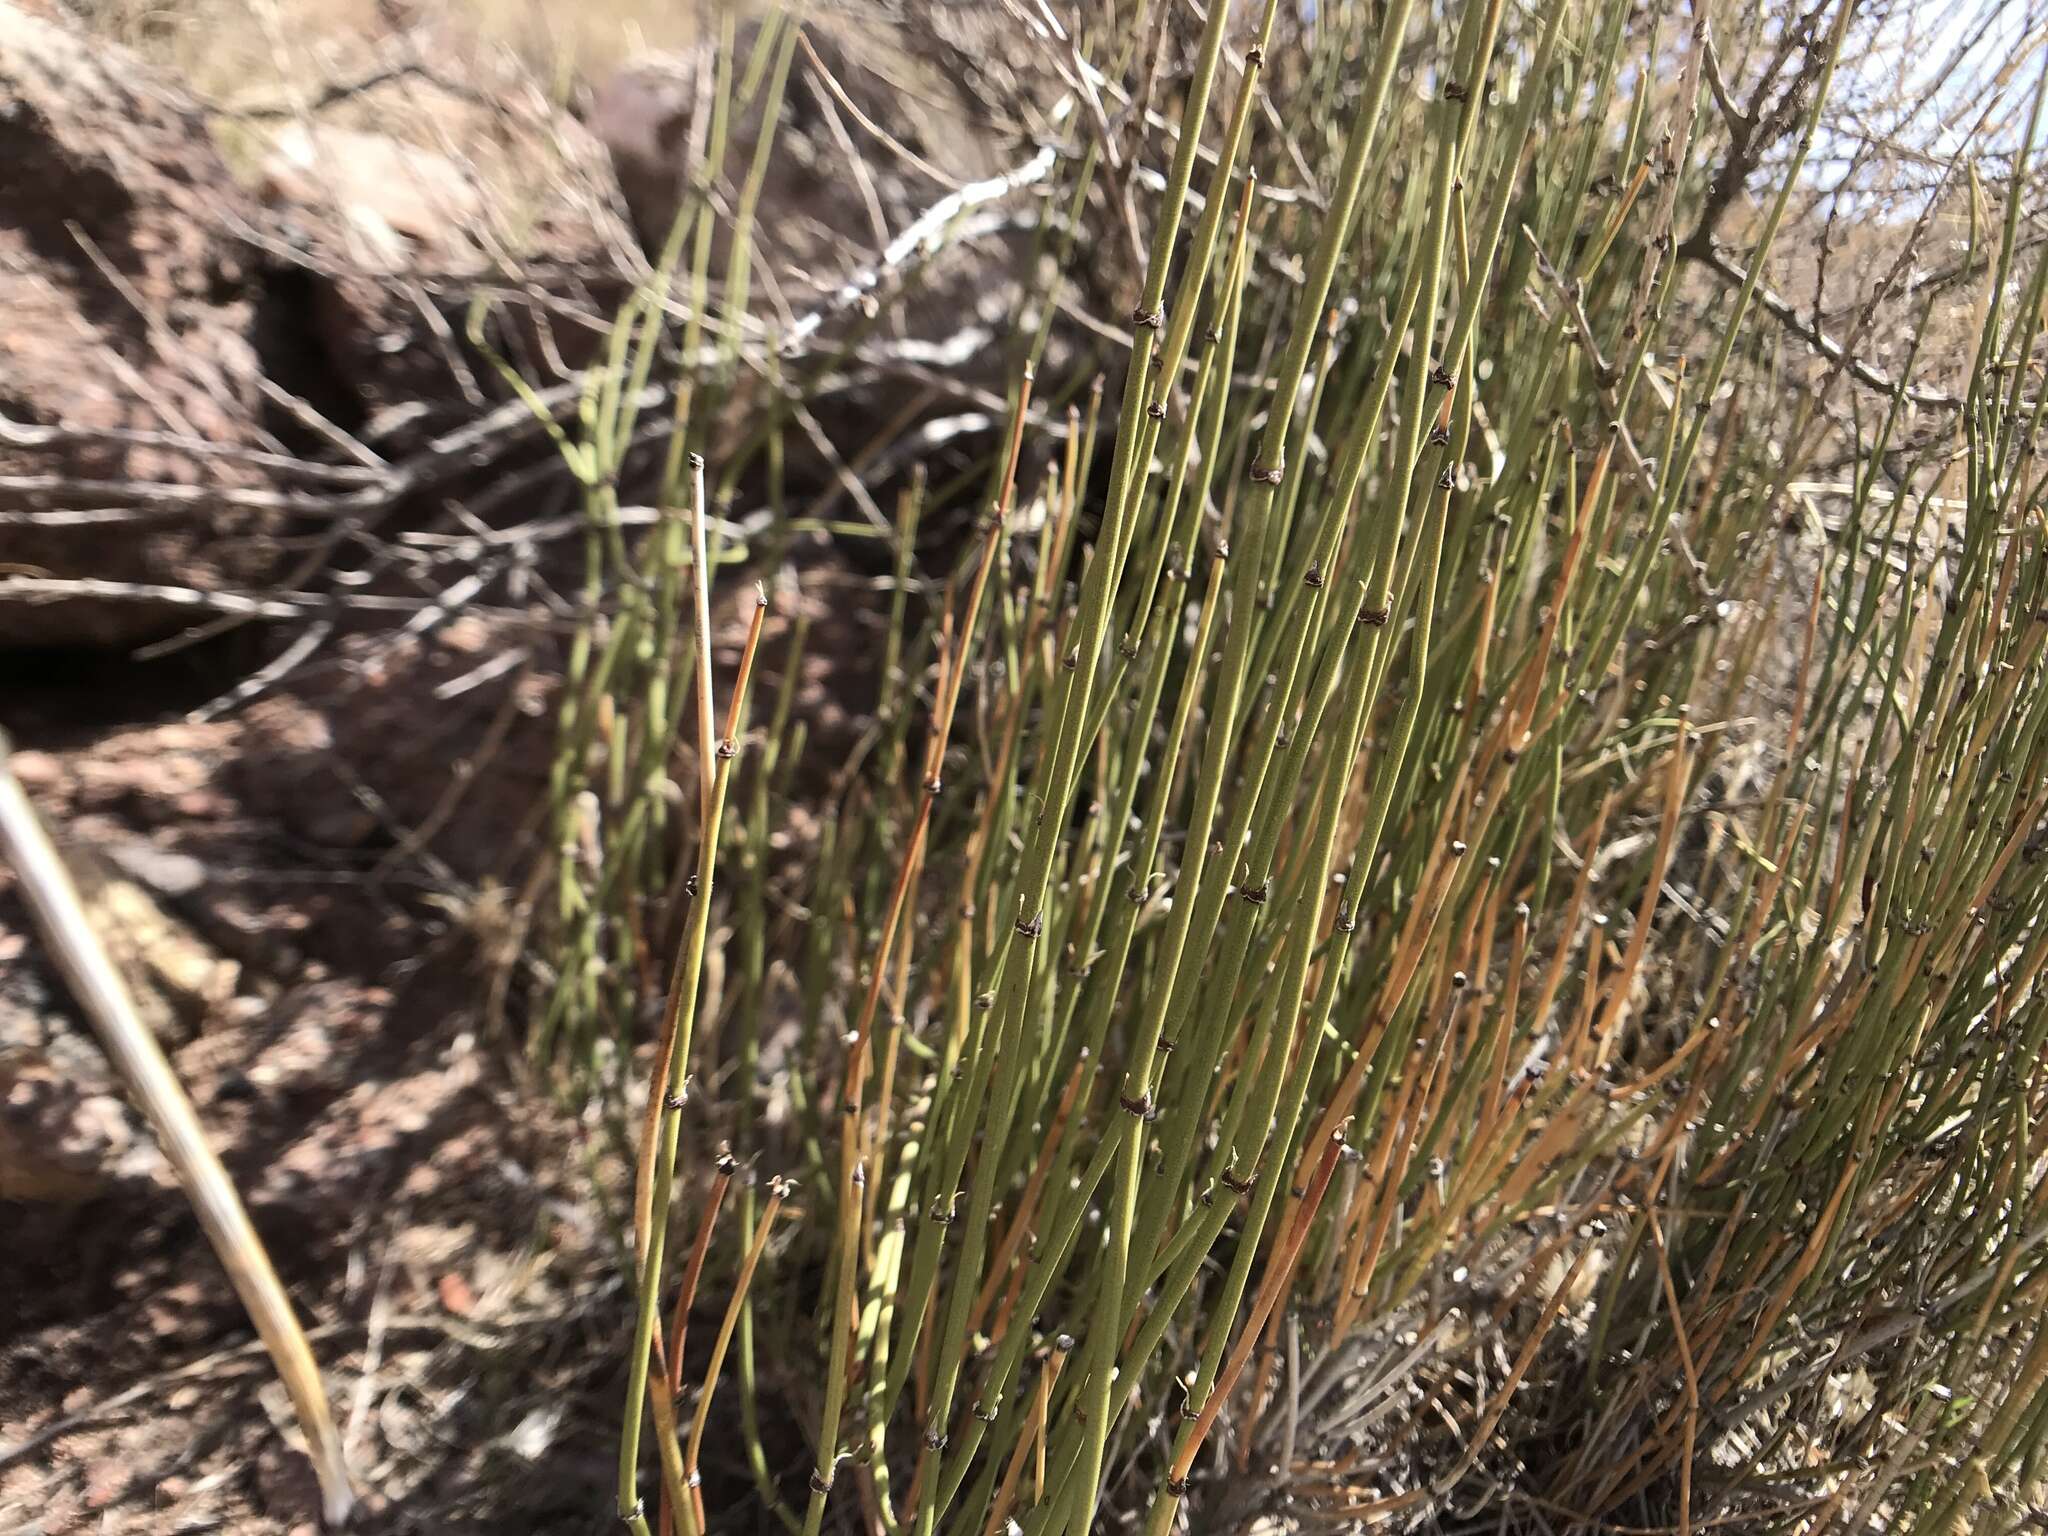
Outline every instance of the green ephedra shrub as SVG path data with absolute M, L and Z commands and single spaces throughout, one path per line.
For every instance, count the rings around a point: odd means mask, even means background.
M 1814 146 L 1853 8 L 1823 5 L 1782 25 L 1795 73 L 1727 281 L 1709 283 L 1680 247 L 1714 189 L 1728 81 L 1705 19 L 1605 0 L 1342 0 L 1307 22 L 1269 1 L 1181 8 L 1012 18 L 1056 68 L 1050 144 L 1002 192 L 1035 210 L 1046 282 L 1018 299 L 1007 418 L 979 477 L 903 490 L 885 590 L 884 700 L 798 855 L 778 857 L 806 727 L 790 679 L 752 699 L 757 642 L 790 626 L 760 600 L 736 675 L 710 666 L 710 583 L 728 559 L 771 579 L 799 518 L 731 523 L 720 509 L 778 473 L 781 439 L 832 362 L 750 340 L 744 289 L 762 159 L 727 167 L 719 134 L 735 99 L 781 99 L 797 18 L 772 18 L 749 61 L 722 57 L 696 195 L 561 443 L 588 489 L 590 624 L 569 660 L 554 797 L 553 991 L 536 999 L 533 1052 L 626 1100 L 639 1175 L 617 1514 L 640 1535 L 785 1526 L 967 1536 L 1251 1528 L 1933 1532 L 2022 1528 L 2048 1439 L 2044 1166 L 2048 565 L 2038 464 L 2041 247 L 2019 235 L 2033 120 L 2011 158 L 2002 219 L 1972 190 L 1969 244 L 1986 299 L 1964 390 L 1936 408 L 1899 380 L 1848 415 L 1816 413 L 1761 284 Z M 1038 369 L 1084 263 L 1131 307 L 1087 331 L 1098 369 Z M 667 441 L 660 517 L 628 527 L 617 472 L 656 419 Z M 936 581 L 919 574 L 919 523 L 968 528 Z M 1843 484 L 1794 486 L 1820 443 L 1849 467 Z

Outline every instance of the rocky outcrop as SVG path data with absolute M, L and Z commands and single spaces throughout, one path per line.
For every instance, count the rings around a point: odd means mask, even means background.
M 150 601 L 141 587 L 213 593 L 272 581 L 342 518 L 371 514 L 389 524 L 437 503 L 395 473 L 380 490 L 379 470 L 511 395 L 464 333 L 473 296 L 494 294 L 493 343 L 543 385 L 590 361 L 624 285 L 629 242 L 601 150 L 573 121 L 543 104 L 423 82 L 376 128 L 342 125 L 325 115 L 255 120 L 205 106 L 127 51 L 0 0 L 0 460 L 0 577 L 18 578 L 0 597 L 0 647 L 128 647 L 193 623 L 195 607 Z M 236 148 L 257 160 L 247 184 L 232 172 L 208 124 L 234 122 Z
M 449 18 L 363 42 L 370 56 L 321 88 L 257 82 L 230 101 L 199 102 L 129 52 L 0 1 L 0 643 L 0 647 L 128 648 L 212 617 L 219 593 L 291 581 L 308 607 L 337 564 L 375 565 L 393 535 L 445 514 L 451 499 L 485 521 L 565 504 L 566 474 L 498 371 L 500 359 L 571 404 L 575 373 L 597 358 L 614 311 L 671 224 L 689 170 L 693 115 L 715 62 L 711 46 L 630 63 L 597 89 L 577 122 L 511 67 L 445 78 L 434 61 L 464 54 Z M 945 44 L 900 21 L 828 14 L 766 38 L 748 21 L 736 43 L 751 78 L 760 46 L 787 65 L 787 92 L 772 124 L 763 83 L 734 115 L 721 174 L 713 286 L 729 301 L 724 262 L 737 194 L 772 132 L 756 213 L 751 348 L 779 344 L 795 378 L 816 358 L 802 429 L 784 435 L 786 493 L 823 517 L 837 507 L 879 519 L 914 460 L 940 480 L 970 466 L 999 426 L 1014 355 L 1011 332 L 1037 231 L 1028 196 L 1001 180 L 1031 149 L 1008 141 Z M 723 398 L 711 439 L 744 441 L 756 402 L 742 390 Z M 944 211 L 962 185 L 999 186 L 965 216 Z M 898 440 L 875 459 L 876 402 L 886 398 Z M 484 350 L 470 340 L 472 303 L 489 300 Z M 925 539 L 948 550 L 956 531 L 932 517 Z M 1067 355 L 1057 326 L 1046 367 Z
M 0 165 L 5 165 L 0 240 L 0 564 L 15 573 L 198 587 L 247 584 L 271 569 L 280 514 L 262 504 L 276 483 L 258 455 L 267 448 L 257 335 L 264 316 L 250 247 L 233 233 L 251 214 L 190 101 L 148 75 L 127 55 L 0 3 Z M 0 644 L 126 644 L 161 629 L 163 614 L 129 602 L 76 601 L 0 605 Z
M 286 245 L 281 258 L 301 293 L 302 347 L 322 357 L 330 385 L 346 394 L 365 438 L 383 455 L 399 455 L 508 396 L 493 363 L 468 340 L 468 310 L 479 290 L 491 294 L 490 344 L 543 386 L 594 360 L 630 281 L 632 237 L 616 210 L 616 191 L 603 152 L 579 123 L 507 85 L 504 98 L 430 81 L 389 87 L 395 107 L 377 127 L 347 125 L 368 118 L 285 124 L 273 132 L 258 172 L 259 192 Z
M 807 15 L 800 42 L 748 20 L 735 30 L 736 77 L 757 67 L 756 49 L 790 50 L 786 86 L 759 195 L 758 256 L 769 264 L 791 303 L 801 306 L 807 292 L 836 281 L 849 259 L 872 253 L 951 186 L 989 176 L 1003 164 L 1003 150 L 979 105 L 952 74 L 926 55 L 932 40 L 876 16 L 863 28 L 830 13 Z M 595 86 L 585 120 L 608 153 L 634 227 L 646 252 L 659 253 L 683 200 L 692 165 L 693 124 L 698 108 L 711 99 L 716 47 L 710 40 L 693 50 L 634 58 Z M 764 87 L 735 114 L 728 128 L 722 183 L 737 188 L 746 180 L 769 125 Z M 722 248 L 714 264 L 719 273 L 726 267 Z

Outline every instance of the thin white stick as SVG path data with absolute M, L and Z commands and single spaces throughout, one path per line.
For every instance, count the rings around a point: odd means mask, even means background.
M 355 1503 L 345 1458 L 312 1351 L 261 1241 L 161 1047 L 137 1013 L 128 990 L 90 923 L 70 874 L 11 769 L 11 744 L 0 732 L 0 854 L 13 866 L 27 906 L 50 954 L 129 1089 L 149 1119 L 207 1235 L 277 1369 L 293 1403 L 318 1477 L 327 1525 L 339 1529 Z
M 917 258 L 935 253 L 944 245 L 951 224 L 967 211 L 1046 179 L 1059 159 L 1055 146 L 1047 145 L 1021 164 L 991 178 L 966 184 L 934 203 L 886 248 L 877 264 L 858 270 L 819 307 L 799 318 L 782 339 L 784 357 L 797 355 L 828 319 L 847 310 L 878 288 L 886 276 Z M 1063 121 L 1072 109 L 1072 98 L 1062 98 L 1052 111 L 1055 122 Z

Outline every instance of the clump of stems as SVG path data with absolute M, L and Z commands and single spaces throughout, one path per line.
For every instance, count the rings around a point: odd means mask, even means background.
M 1114 124 L 1070 159 L 1040 210 L 1140 207 L 1150 241 L 1096 396 L 1018 366 L 984 478 L 905 491 L 878 717 L 818 842 L 777 895 L 809 915 L 802 942 L 770 952 L 765 846 L 802 728 L 783 693 L 746 792 L 735 894 L 719 868 L 761 608 L 715 734 L 707 594 L 716 554 L 703 460 L 645 545 L 626 550 L 607 496 L 662 323 L 652 298 L 632 309 L 588 415 L 593 575 L 640 573 L 571 657 L 556 800 L 561 965 L 533 1039 L 543 1056 L 605 1017 L 636 1044 L 646 972 L 615 957 L 677 928 L 638 1152 L 635 1299 L 617 1513 L 640 1531 L 644 1416 L 675 1530 L 717 1528 L 699 1485 L 712 1400 L 736 1336 L 745 1457 L 760 1499 L 801 1536 L 841 1514 L 887 1532 L 1092 1533 L 1110 1514 L 1164 1536 L 1196 1501 L 1250 1520 L 1283 1493 L 1299 1522 L 1350 1525 L 1484 1503 L 1545 1520 L 1818 1531 L 1969 1529 L 2039 1477 L 2048 1433 L 2048 1132 L 2048 881 L 2048 559 L 2034 379 L 2048 264 L 2019 239 L 2019 197 L 1972 233 L 1990 294 L 1965 400 L 1907 475 L 1885 471 L 1909 408 L 1906 377 L 1849 434 L 1854 472 L 1823 541 L 1783 531 L 1793 450 L 1740 431 L 1785 385 L 1757 348 L 1759 284 L 1816 137 L 1851 6 L 1825 6 L 1802 41 L 1814 83 L 1759 203 L 1740 291 L 1695 314 L 1673 234 L 1707 192 L 1708 39 L 1620 4 L 1336 5 L 1305 30 L 1212 4 L 1170 81 L 1132 52 L 1138 94 L 1175 100 L 1156 184 L 1135 198 Z M 712 1243 L 729 1169 L 710 1176 L 665 1362 L 657 1356 L 670 1216 L 698 1141 L 691 1078 L 714 906 L 733 912 L 739 1058 L 708 1062 L 746 1155 L 766 1153 L 810 1191 L 781 1256 L 767 1250 L 785 1196 L 742 1193 L 733 1253 Z M 772 1305 L 806 1373 L 803 1469 L 786 1477 L 762 1451 L 755 1311 Z M 698 780 L 687 883 L 666 863 L 656 793 L 693 692 Z M 979 512 L 922 630 L 907 605 L 918 519 Z M 691 1414 L 682 1412 L 684 1318 L 707 1272 L 729 1303 Z M 789 999 L 792 1052 L 771 1081 L 759 1046 L 770 993 Z M 1053 306 L 1022 294 L 1016 353 L 1039 358 Z M 699 211 L 688 326 L 700 323 L 712 213 Z M 577 819 L 598 763 L 602 836 Z

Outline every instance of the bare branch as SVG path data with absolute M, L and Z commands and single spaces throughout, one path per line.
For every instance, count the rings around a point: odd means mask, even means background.
M 1902 388 L 1899 382 L 1875 366 L 1847 351 L 1844 345 L 1801 316 L 1791 302 L 1759 280 L 1753 293 L 1757 303 L 1822 357 L 1844 369 L 1859 382 L 1886 394 Z M 1731 289 L 1739 290 L 1749 281 L 1749 274 L 1722 252 L 1710 246 L 1692 258 Z M 1908 384 L 1903 387 L 1903 399 L 1918 406 L 1957 410 L 1964 402 L 1947 392 Z

